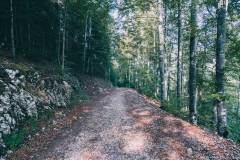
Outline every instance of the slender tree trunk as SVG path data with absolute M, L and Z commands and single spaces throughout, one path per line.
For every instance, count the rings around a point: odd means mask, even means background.
M 85 23 L 85 28 L 84 41 L 84 45 L 83 60 L 83 73 L 85 73 L 86 60 L 86 56 L 88 45 L 88 39 L 87 41 L 88 35 L 88 18 L 89 20 L 88 16 L 89 18 L 88 11 L 86 16 Z
M 28 0 L 28 15 L 29 13 L 28 18 L 28 26 L 27 24 L 28 31 L 28 53 L 32 52 L 31 51 L 31 30 L 30 19 L 30 15 L 29 17 L 30 13 L 30 0 Z
M 155 75 L 155 97 L 158 97 L 159 93 L 159 83 L 158 79 L 159 81 L 158 66 L 159 66 L 158 59 L 159 61 L 158 56 L 158 50 L 157 52 L 158 46 L 157 48 L 158 44 L 156 43 L 157 39 L 157 34 L 159 33 L 155 31 L 158 29 L 154 30 L 153 34 L 154 42 L 154 54 L 156 55 L 154 59 L 154 63 L 155 73 L 156 77 Z
M 184 92 L 183 88 L 184 86 L 184 81 L 183 76 L 184 78 L 184 56 L 183 52 L 184 54 L 183 50 L 183 46 L 181 49 L 182 56 L 181 54 L 181 63 L 182 61 L 181 66 L 181 79 L 180 77 L 181 81 L 181 97 L 184 97 Z M 183 106 L 183 101 L 179 101 L 182 103 L 179 105 Z
M 168 94 L 168 102 L 170 100 L 170 96 L 171 84 L 171 75 L 169 71 L 167 81 L 168 84 L 167 87 L 168 92 L 167 90 Z M 172 54 L 171 53 L 173 49 L 173 44 L 171 44 L 171 51 L 169 52 L 168 61 L 168 68 L 171 68 L 172 66 Z
M 182 33 L 182 29 L 181 12 L 181 0 L 179 0 L 178 3 L 178 25 L 177 23 L 178 29 L 178 43 L 177 60 L 177 88 L 176 86 L 177 90 L 177 104 L 179 108 L 181 104 L 181 71 L 182 73 L 181 68 L 181 49 L 182 51 L 181 47 Z
M 88 36 L 91 37 L 92 33 L 92 17 L 90 15 L 89 20 L 89 31 Z
M 62 64 L 61 65 L 62 75 L 64 75 L 65 63 L 65 53 L 66 39 L 66 20 L 67 16 L 66 18 L 67 10 L 67 3 L 66 5 L 67 1 L 65 1 L 64 12 L 64 16 L 63 31 L 63 35 L 62 39 L 63 37 L 62 42 Z
M 217 111 L 217 131 L 220 136 L 227 137 L 228 133 L 227 128 L 227 116 L 226 109 L 224 105 L 224 74 L 225 62 L 224 64 L 225 56 L 225 49 L 226 29 L 226 17 L 228 2 L 227 0 L 220 0 L 218 1 L 217 18 L 217 34 L 216 53 L 216 91 L 219 96 L 215 103 Z
M 238 102 L 236 110 L 236 123 L 238 124 L 239 119 L 239 115 L 240 103 L 240 79 L 239 77 L 239 81 L 238 84 L 239 82 L 237 92 L 238 98 Z
M 167 6 L 166 8 L 165 4 L 163 4 L 164 8 L 164 25 L 163 23 L 164 29 L 164 78 L 165 76 L 164 83 L 165 97 L 167 101 L 168 99 L 168 81 L 169 73 L 168 60 L 167 45 L 167 40 L 166 38 L 168 34 L 167 25 L 167 14 L 168 16 L 167 10 Z
M 90 53 L 91 49 L 91 45 L 90 41 L 91 43 L 90 39 L 92 34 L 92 19 L 90 15 L 89 18 L 88 31 L 87 38 L 88 36 L 87 41 L 87 49 Z M 86 52 L 85 54 L 85 61 L 88 59 L 88 65 L 84 67 L 86 67 L 86 71 L 84 71 L 88 74 L 89 73 L 88 66 L 90 63 L 91 57 L 87 56 L 89 57 L 87 58 Z
M 57 4 L 58 2 L 58 14 L 59 26 L 58 30 L 59 28 L 58 35 L 58 39 L 57 46 L 58 44 L 57 49 L 57 57 L 59 68 L 61 65 L 61 57 L 60 59 L 61 55 L 61 31 L 62 27 L 61 22 L 62 24 L 61 19 L 61 11 L 60 0 L 58 0 Z
M 131 81 L 131 65 L 130 67 L 131 63 L 129 59 L 129 61 L 128 64 L 129 62 L 128 69 L 128 86 L 130 89 L 131 85 L 130 87 Z
M 160 98 L 161 102 L 163 102 L 167 100 L 167 83 L 166 78 L 165 61 L 165 37 L 164 39 L 165 34 L 164 27 L 165 27 L 164 20 L 165 14 L 164 16 L 164 11 L 163 2 L 160 0 L 158 2 L 158 13 L 159 23 L 158 27 L 159 41 L 159 54 L 160 72 Z
M 196 88 L 197 90 L 196 81 L 196 41 L 197 23 L 197 1 L 199 0 L 192 0 L 191 3 L 191 14 L 190 25 L 191 29 L 190 36 L 190 49 L 189 58 L 190 62 L 189 71 L 189 119 L 190 123 L 195 124 L 197 124 L 197 99 L 196 92 L 197 94 Z
M 11 36 L 12 50 L 12 54 L 14 61 L 16 57 L 16 55 L 15 43 L 14 30 L 14 19 L 13 4 L 13 0 L 10 0 L 10 6 L 11 20 Z

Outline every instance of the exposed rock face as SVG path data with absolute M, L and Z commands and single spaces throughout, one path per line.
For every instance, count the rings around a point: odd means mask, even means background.
M 39 109 L 49 109 L 53 107 L 66 107 L 70 102 L 72 94 L 74 90 L 72 86 L 68 82 L 60 80 L 56 78 L 44 78 L 40 73 L 36 72 L 31 72 L 27 73 L 12 69 L 0 67 L 0 149 L 5 146 L 2 139 L 2 135 L 10 134 L 16 127 L 19 121 L 23 120 L 27 117 L 37 117 Z

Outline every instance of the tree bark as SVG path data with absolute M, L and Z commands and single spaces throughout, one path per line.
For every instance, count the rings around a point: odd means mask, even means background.
M 60 23 L 62 23 L 61 18 L 61 5 L 60 7 L 61 3 L 60 5 L 60 0 L 57 1 L 58 5 L 58 14 L 59 26 L 58 30 L 59 29 L 58 33 L 57 48 L 57 58 L 59 67 L 61 67 L 61 34 L 62 30 L 61 32 L 62 28 L 62 24 Z
M 224 81 L 225 55 L 225 49 L 226 29 L 226 22 L 227 4 L 228 0 L 220 0 L 218 1 L 217 18 L 217 32 L 216 51 L 216 93 L 219 95 L 218 98 L 215 102 L 216 107 L 217 111 L 217 131 L 220 136 L 227 137 L 228 133 L 227 128 L 227 116 L 226 109 L 224 105 Z
M 181 68 L 181 49 L 182 51 L 181 47 L 182 33 L 182 29 L 181 12 L 181 0 L 179 0 L 178 3 L 178 21 L 177 25 L 178 29 L 178 43 L 177 60 L 177 84 L 176 88 L 177 92 L 177 104 L 179 108 L 181 104 L 181 71 L 182 73 Z
M 171 76 L 170 72 L 168 73 L 167 84 L 168 82 L 167 86 L 168 100 L 169 102 L 170 98 L 171 86 Z M 172 66 L 172 58 L 173 44 L 171 44 L 171 49 L 168 56 L 168 68 L 171 68 Z
M 86 56 L 88 45 L 88 39 L 87 41 L 88 35 L 88 18 L 89 20 L 88 16 L 89 18 L 88 12 L 87 10 L 87 13 L 85 21 L 85 28 L 84 41 L 84 45 L 83 60 L 83 71 L 81 72 L 85 73 L 86 60 Z
M 237 98 L 238 103 L 237 101 L 236 115 L 236 119 L 237 125 L 239 120 L 239 116 L 240 102 L 240 77 L 239 79 L 239 83 L 238 81 L 239 85 L 238 83 L 237 93 L 237 97 L 238 99 Z
M 196 83 L 196 41 L 197 23 L 197 0 L 192 0 L 191 3 L 191 12 L 190 25 L 191 29 L 190 36 L 190 48 L 189 59 L 190 63 L 189 68 L 189 119 L 190 123 L 195 124 L 197 124 L 197 96 L 196 92 L 197 88 Z
M 163 3 L 161 0 L 159 0 L 158 3 L 158 14 L 159 22 L 158 26 L 159 44 L 159 54 L 160 72 L 160 98 L 161 102 L 163 102 L 167 100 L 167 83 L 166 79 L 167 79 L 165 67 L 165 36 L 164 38 L 165 34 L 164 27 L 165 27 L 164 20 L 165 19 Z
M 67 16 L 66 18 L 67 10 L 67 3 L 66 5 L 67 1 L 65 1 L 64 6 L 64 16 L 63 31 L 63 35 L 62 39 L 63 37 L 62 42 L 62 64 L 61 65 L 62 75 L 64 75 L 65 63 L 65 53 L 66 39 L 66 20 Z
M 15 43 L 14 30 L 14 19 L 13 4 L 13 0 L 10 0 L 10 6 L 11 20 L 11 36 L 12 50 L 12 54 L 14 61 L 16 57 L 16 55 Z

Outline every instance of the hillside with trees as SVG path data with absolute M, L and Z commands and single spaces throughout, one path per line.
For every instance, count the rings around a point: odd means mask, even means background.
M 116 35 L 114 49 L 114 62 L 119 65 L 115 65 L 118 85 L 131 87 L 136 89 L 140 92 L 155 99 L 159 99 L 163 108 L 177 116 L 208 129 L 213 131 L 217 131 L 221 136 L 227 136 L 239 142 L 239 81 L 239 55 L 240 51 L 238 46 L 240 29 L 239 17 L 240 13 L 238 1 L 214 1 L 201 1 L 197 0 L 187 1 L 183 0 L 177 1 L 125 1 L 121 3 L 117 13 L 116 29 L 120 28 Z
M 145 159 L 159 159 L 164 158 L 171 159 L 199 159 L 203 158 L 216 159 L 238 159 L 240 136 L 240 12 L 240 0 L 92 0 L 5 0 L 0 3 L 0 157 L 14 159 L 18 159 L 22 152 L 23 159 L 32 159 L 25 155 L 36 154 L 24 148 L 24 145 L 37 146 L 36 142 L 43 142 L 36 151 L 40 159 L 45 159 L 44 154 L 40 148 L 46 146 L 48 154 L 52 153 L 49 147 L 56 148 L 62 143 L 57 143 L 61 133 L 67 135 L 67 127 L 79 134 L 83 132 L 76 129 L 75 124 L 94 137 L 85 143 L 96 143 L 104 145 L 103 140 L 107 141 L 108 128 L 120 126 L 119 136 L 124 139 L 125 122 L 132 132 L 142 132 L 127 136 L 139 139 L 129 146 L 126 159 L 142 159 L 146 153 Z M 161 133 L 170 139 L 162 143 L 169 145 L 174 141 L 179 143 L 174 156 L 164 151 L 165 157 L 151 157 L 149 150 L 145 152 L 146 144 L 138 146 L 147 137 L 159 139 L 165 139 L 157 134 Z M 106 156 L 94 154 L 93 159 L 114 159 L 115 153 L 118 158 L 123 158 L 125 152 L 113 153 L 109 149 Z M 77 154 L 70 152 L 66 149 L 65 159 L 72 159 Z M 162 152 L 152 149 L 158 145 L 154 141 L 149 147 L 157 155 Z M 182 135 L 183 139 L 175 139 L 174 129 Z M 83 147 L 87 148 L 83 142 L 77 143 L 74 149 Z M 89 127 L 101 133 L 102 139 L 93 133 Z M 194 139 L 192 131 L 196 131 L 196 144 L 188 139 Z M 163 126 L 168 123 L 170 129 L 166 134 Z M 136 155 L 132 155 L 131 147 L 137 147 Z M 199 140 L 205 136 L 210 139 L 204 141 Z M 54 122 L 46 126 L 45 121 Z M 63 155 L 56 154 L 55 160 Z M 140 124 L 140 130 L 134 128 Z M 39 140 L 37 134 L 45 140 Z M 92 159 L 87 153 L 86 159 Z M 111 140 L 116 141 L 116 134 Z M 132 125 L 132 121 L 136 121 L 136 125 Z M 96 118 L 102 123 L 97 124 Z M 90 121 L 80 121 L 85 118 Z M 175 123 L 182 124 L 177 127 Z M 181 125 L 186 135 L 181 130 Z M 220 143 L 224 143 L 222 149 Z M 30 142 L 36 139 L 35 143 Z

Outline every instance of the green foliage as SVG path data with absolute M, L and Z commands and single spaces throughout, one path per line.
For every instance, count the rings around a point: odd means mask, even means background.
M 2 154 L 8 150 L 14 150 L 21 145 L 29 134 L 33 134 L 37 132 L 39 128 L 39 124 L 37 119 L 35 118 L 30 118 L 26 120 L 25 119 L 24 124 L 19 125 L 19 130 L 15 131 L 14 131 L 10 134 L 9 135 L 5 135 L 3 136 L 3 140 L 6 146 L 5 150 L 3 150 L 0 154 Z
M 14 132 L 9 135 L 5 136 L 3 136 L 4 142 L 5 143 L 7 148 L 11 150 L 12 150 L 16 149 L 19 145 L 23 143 L 24 140 L 27 135 L 27 131 L 25 130 L 23 130 L 19 132 Z M 4 154 L 2 153 L 7 151 L 6 150 L 4 151 L 0 154 Z
M 215 100 L 220 101 L 224 101 L 229 100 L 230 96 L 225 94 L 225 95 L 220 94 L 216 93 L 215 94 L 211 94 L 209 97 L 210 100 L 215 101 Z
M 185 120 L 188 120 L 188 111 L 187 107 L 183 107 L 183 106 L 179 108 L 177 104 L 177 100 L 175 96 L 171 96 L 171 99 L 169 101 L 165 102 L 164 102 L 160 105 L 162 106 L 161 108 L 170 113 Z

